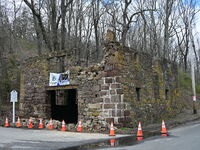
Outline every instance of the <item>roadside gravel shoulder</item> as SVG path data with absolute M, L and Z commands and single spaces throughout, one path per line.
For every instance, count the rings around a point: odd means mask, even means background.
M 197 110 L 197 114 L 193 114 L 193 111 L 191 110 L 183 110 L 182 112 L 175 117 L 170 119 L 165 120 L 165 122 L 167 129 L 169 129 L 181 126 L 186 124 L 193 123 L 196 121 L 200 121 L 200 110 Z M 147 131 L 151 132 L 160 131 L 161 129 L 161 121 L 158 123 L 156 123 L 145 125 L 142 126 L 143 131 Z M 115 131 L 119 134 L 132 134 L 136 133 L 137 129 L 137 127 L 133 129 L 129 128 L 128 128 L 125 130 L 118 129 Z

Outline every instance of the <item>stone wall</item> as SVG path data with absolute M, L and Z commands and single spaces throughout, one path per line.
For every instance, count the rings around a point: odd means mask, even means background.
M 27 61 L 22 69 L 21 75 L 20 88 L 19 115 L 25 117 L 50 117 L 49 115 L 50 107 L 50 103 L 47 99 L 46 91 L 46 87 L 48 84 L 48 76 L 49 78 L 48 69 L 48 64 L 46 60 L 41 58 L 36 58 L 34 59 L 29 59 L 29 61 Z
M 166 61 L 154 60 L 149 54 L 139 53 L 126 47 L 122 47 L 118 42 L 110 42 L 105 44 L 105 51 L 106 53 L 101 63 L 89 67 L 75 66 L 73 60 L 69 59 L 65 52 L 56 52 L 46 55 L 41 58 L 35 58 L 27 60 L 22 67 L 20 90 L 20 116 L 25 118 L 36 117 L 50 118 L 51 110 L 51 106 L 50 101 L 47 95 L 48 80 L 50 72 L 64 72 L 70 69 L 70 85 L 77 85 L 78 99 L 78 119 L 83 119 L 85 124 L 89 130 L 97 129 L 98 130 L 103 130 L 107 128 L 107 123 L 114 121 L 115 125 L 122 126 L 131 127 L 137 124 L 138 121 L 143 121 L 144 124 L 154 122 L 177 114 L 181 109 L 181 104 L 179 100 L 178 80 L 177 65 Z
M 178 75 L 177 68 L 176 64 L 171 63 L 166 61 L 154 60 L 150 55 L 144 54 L 132 53 L 131 56 L 129 52 L 125 54 L 127 64 L 124 67 L 124 76 L 123 89 L 125 105 L 124 119 L 121 119 L 125 126 L 131 126 L 136 125 L 138 121 L 142 121 L 143 124 L 152 123 L 159 120 L 170 117 L 174 116 L 179 113 L 182 107 L 181 100 L 179 96 L 178 81 Z

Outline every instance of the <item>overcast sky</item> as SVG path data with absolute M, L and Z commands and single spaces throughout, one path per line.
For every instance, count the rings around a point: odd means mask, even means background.
M 197 20 L 196 29 L 200 37 L 200 11 L 197 15 L 196 19 L 197 17 Z

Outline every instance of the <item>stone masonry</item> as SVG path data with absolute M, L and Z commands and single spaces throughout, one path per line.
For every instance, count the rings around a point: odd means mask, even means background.
M 19 110 L 19 116 L 26 118 L 33 117 L 38 118 L 40 117 L 48 119 L 51 117 L 51 103 L 47 94 L 49 72 L 64 72 L 70 69 L 70 85 L 68 87 L 76 85 L 77 89 L 78 113 L 78 120 L 82 119 L 88 130 L 103 130 L 107 128 L 108 124 L 112 121 L 114 121 L 115 125 L 121 127 L 132 127 L 136 125 L 138 121 L 142 121 L 145 124 L 150 123 L 176 115 L 180 111 L 182 107 L 179 95 L 177 66 L 169 61 L 154 60 L 153 57 L 147 54 L 137 52 L 127 47 L 123 47 L 117 42 L 110 41 L 112 42 L 105 43 L 105 56 L 101 63 L 87 67 L 74 65 L 73 59 L 70 59 L 67 55 L 65 51 L 59 51 L 47 54 L 39 58 L 39 57 L 32 58 L 24 62 L 23 66 L 21 68 L 21 72 Z

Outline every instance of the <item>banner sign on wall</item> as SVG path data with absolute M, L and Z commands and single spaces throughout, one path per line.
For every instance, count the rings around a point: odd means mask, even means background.
M 50 73 L 49 84 L 49 86 L 56 86 L 69 85 L 70 84 L 69 71 L 68 71 L 64 73 Z

